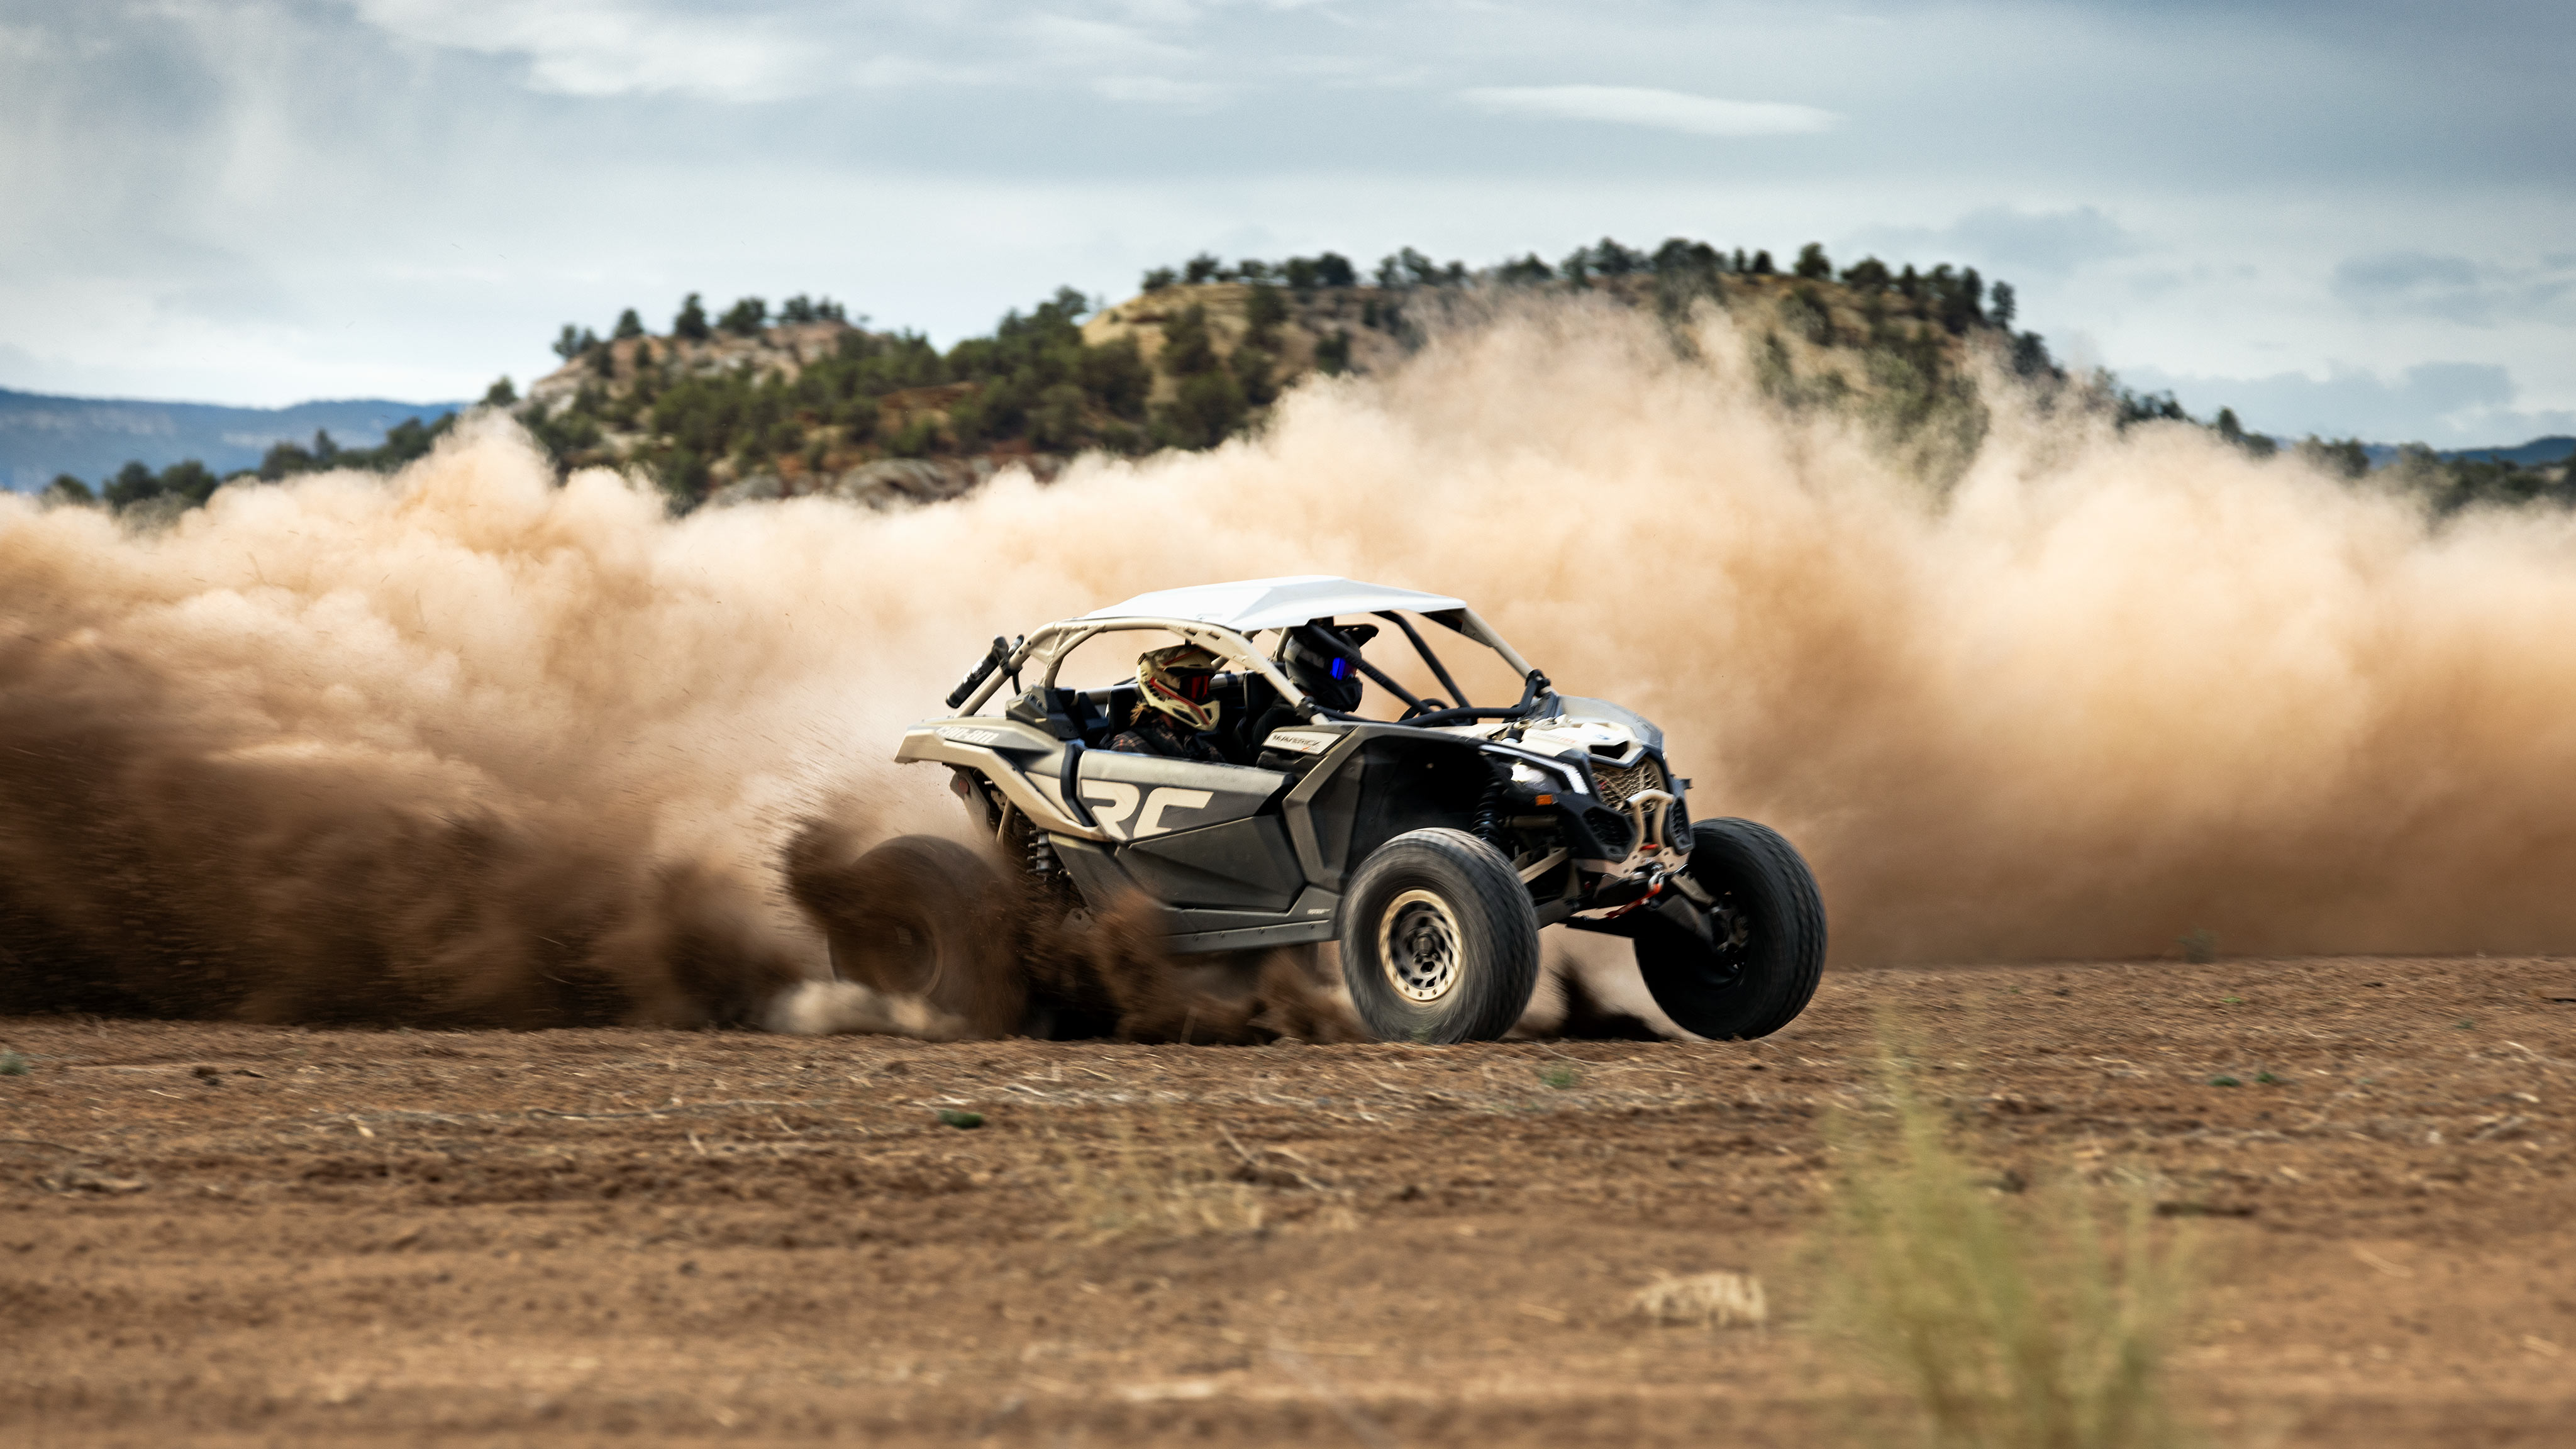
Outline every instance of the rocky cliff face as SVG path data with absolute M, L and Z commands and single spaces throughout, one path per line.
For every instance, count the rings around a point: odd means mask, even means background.
M 550 416 L 561 415 L 587 387 L 611 399 L 627 396 L 647 367 L 658 368 L 663 379 L 717 376 L 749 369 L 752 377 L 776 377 L 793 383 L 808 365 L 839 354 L 843 338 L 864 332 L 844 322 L 825 321 L 809 323 L 775 324 L 748 338 L 720 330 L 706 340 L 651 335 L 604 343 L 532 383 L 527 390 L 528 403 Z
M 990 454 L 967 457 L 874 460 L 836 473 L 805 472 L 791 480 L 774 472 L 758 472 L 711 490 L 705 501 L 712 508 L 801 496 L 830 497 L 880 510 L 893 510 L 960 497 L 984 485 L 1007 467 L 1025 467 L 1041 482 L 1051 482 L 1067 461 L 1054 455 L 1029 453 L 1012 456 Z

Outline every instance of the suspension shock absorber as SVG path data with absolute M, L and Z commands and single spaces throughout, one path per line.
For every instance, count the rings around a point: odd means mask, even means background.
M 1510 845 L 1505 838 L 1501 817 L 1504 800 L 1504 786 L 1500 774 L 1492 774 L 1489 778 L 1474 817 L 1473 834 L 1509 857 L 1512 853 Z
M 1025 868 L 1032 881 L 1042 887 L 1050 884 L 1060 865 L 1051 842 L 1045 833 L 1029 823 L 1024 848 Z

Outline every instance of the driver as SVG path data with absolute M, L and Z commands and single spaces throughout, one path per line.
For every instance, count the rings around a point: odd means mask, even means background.
M 1216 727 L 1222 706 L 1212 696 L 1214 678 L 1222 661 L 1205 647 L 1187 643 L 1147 651 L 1139 657 L 1137 671 L 1140 704 L 1128 728 L 1113 737 L 1106 746 L 1110 751 L 1220 763 L 1224 757 L 1206 735 Z

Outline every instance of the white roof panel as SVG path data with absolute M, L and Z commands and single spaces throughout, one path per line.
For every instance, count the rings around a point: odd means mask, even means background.
M 1150 592 L 1083 616 L 1090 619 L 1149 617 L 1187 619 L 1219 625 L 1246 634 L 1263 629 L 1293 626 L 1324 617 L 1399 609 L 1423 613 L 1464 609 L 1460 599 L 1317 575 L 1284 577 L 1214 584 Z

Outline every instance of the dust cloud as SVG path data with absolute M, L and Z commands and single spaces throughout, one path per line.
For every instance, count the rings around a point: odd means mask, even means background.
M 752 1022 L 823 967 L 821 939 L 786 897 L 780 851 L 816 819 L 871 837 L 964 828 L 941 771 L 894 767 L 889 750 L 991 638 L 1154 587 L 1279 573 L 1332 572 L 1468 597 L 1568 692 L 1620 699 L 1663 724 L 1697 812 L 1764 819 L 1802 847 L 1823 880 L 1839 962 L 2162 953 L 2196 930 L 2233 952 L 2576 950 L 2576 523 L 2556 511 L 2463 518 L 2436 529 L 2409 504 L 2241 455 L 2177 425 L 2130 430 L 2005 402 L 1964 480 L 1937 498 L 1832 418 L 1785 415 L 1762 397 L 1723 318 L 1705 317 L 1690 357 L 1644 318 L 1571 306 L 1505 318 L 1434 344 L 1394 377 L 1305 385 L 1258 440 L 1138 463 L 1086 459 L 1049 487 L 1012 473 L 970 499 L 887 516 L 812 498 L 665 517 L 656 496 L 603 471 L 561 485 L 509 424 L 477 423 L 392 481 L 342 474 L 226 491 L 164 532 L 132 534 L 94 511 L 0 499 L 0 1007 L 460 1024 Z

